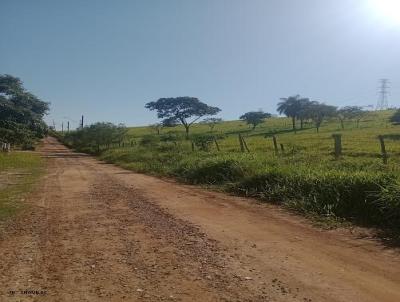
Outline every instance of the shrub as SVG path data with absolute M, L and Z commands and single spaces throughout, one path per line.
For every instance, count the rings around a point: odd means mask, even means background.
M 143 136 L 139 142 L 140 145 L 143 146 L 156 146 L 159 141 L 160 141 L 158 137 L 153 135 L 145 135 L 147 136 Z
M 332 172 L 316 172 L 305 170 L 280 170 L 274 169 L 258 175 L 251 176 L 242 180 L 230 188 L 235 192 L 250 196 L 257 197 L 283 203 L 303 212 L 312 212 L 324 215 L 332 215 L 357 221 L 363 223 L 383 223 L 385 222 L 381 214 L 382 204 L 377 203 L 374 194 L 380 194 L 383 188 L 390 186 L 396 183 L 395 176 L 387 173 L 383 174 L 378 173 L 374 174 L 363 172 L 355 172 L 351 173 L 336 171 Z
M 160 136 L 160 141 L 163 142 L 174 142 L 174 143 L 183 139 L 182 135 L 180 135 L 172 133 L 168 133 Z
M 400 123 L 400 109 L 399 109 L 391 116 L 390 121 L 390 122 L 396 125 L 399 125 Z
M 21 147 L 22 150 L 27 150 L 31 151 L 35 150 L 35 147 L 33 143 L 31 142 L 26 142 L 22 144 Z
M 204 151 L 209 151 L 210 147 L 210 146 L 214 141 L 214 137 L 213 135 L 209 135 L 205 134 L 207 135 L 196 135 L 192 136 L 192 140 L 195 145 L 199 150 Z
M 213 158 L 211 159 L 207 159 L 195 161 L 190 161 L 182 163 L 173 171 L 174 175 L 190 183 L 217 184 L 236 181 L 246 176 L 252 170 L 247 163 L 233 159 L 223 158 Z
M 220 139 L 224 137 L 220 135 L 201 134 L 197 134 L 192 136 L 192 140 L 195 145 L 199 150 L 204 151 L 209 151 L 210 147 L 214 142 L 216 139 Z
M 394 184 L 391 184 L 385 187 L 381 187 L 381 190 L 377 193 L 372 195 L 373 198 L 375 198 L 374 205 L 379 209 L 379 213 L 384 221 L 388 222 L 391 226 L 395 227 L 400 228 L 400 186 L 399 182 Z

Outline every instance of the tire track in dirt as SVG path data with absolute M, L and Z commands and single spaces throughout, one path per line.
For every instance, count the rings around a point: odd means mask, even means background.
M 103 199 L 109 215 L 113 217 L 120 217 L 120 224 L 130 227 L 140 229 L 140 232 L 130 232 L 135 235 L 127 243 L 126 251 L 128 255 L 126 261 L 133 266 L 138 276 L 145 281 L 142 288 L 144 292 L 157 293 L 155 296 L 160 298 L 158 293 L 167 293 L 163 295 L 174 298 L 179 296 L 186 297 L 200 296 L 203 301 L 213 301 L 217 299 L 223 301 L 265 301 L 268 297 L 264 294 L 250 292 L 243 284 L 241 278 L 228 271 L 229 263 L 222 249 L 215 240 L 211 239 L 197 227 L 181 219 L 176 218 L 155 204 L 147 200 L 136 190 L 124 187 L 109 178 L 105 187 L 95 186 L 95 194 Z M 182 280 L 191 291 L 179 291 L 179 284 Z M 126 235 L 128 232 L 126 227 L 119 230 Z M 126 216 L 127 211 L 133 215 Z M 117 205 L 115 200 L 119 201 Z

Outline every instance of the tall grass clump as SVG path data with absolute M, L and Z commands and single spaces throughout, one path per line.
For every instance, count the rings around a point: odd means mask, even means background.
M 142 146 L 130 149 L 117 149 L 104 151 L 100 156 L 101 159 L 109 163 L 114 163 L 122 167 L 142 173 L 147 173 L 155 175 L 168 176 L 172 176 L 172 170 L 176 168 L 178 162 L 179 162 L 183 159 L 185 152 L 170 152 L 171 146 L 166 146 L 154 147 L 154 149 L 150 149 Z
M 382 187 L 377 193 L 371 195 L 375 198 L 374 203 L 379 210 L 379 215 L 382 220 L 386 221 L 389 226 L 393 228 L 400 230 L 400 183 L 392 183 L 386 187 Z
M 204 152 L 202 156 L 192 156 L 179 162 L 178 166 L 173 171 L 173 175 L 186 182 L 194 184 L 208 184 L 212 185 L 236 182 L 245 177 L 254 173 L 255 169 L 257 169 L 257 164 L 253 161 L 247 158 L 241 158 L 237 156 L 217 155 L 211 156 Z
M 387 173 L 371 173 L 360 171 L 350 173 L 345 171 L 314 171 L 307 169 L 297 169 L 287 168 L 268 170 L 262 173 L 245 178 L 231 187 L 232 191 L 243 195 L 255 197 L 284 204 L 299 211 L 315 213 L 320 215 L 340 217 L 364 224 L 384 224 L 388 222 L 386 217 L 382 216 L 382 211 L 388 203 L 383 198 L 381 202 L 376 202 L 376 196 L 382 194 L 384 188 L 396 185 L 397 176 Z M 399 204 L 391 203 L 390 209 L 400 211 Z
M 23 203 L 21 201 L 22 196 L 26 193 L 30 191 L 43 171 L 43 160 L 36 154 L 28 152 L 12 152 L 10 153 L 0 153 L 0 223 L 14 215 L 17 211 L 23 207 Z

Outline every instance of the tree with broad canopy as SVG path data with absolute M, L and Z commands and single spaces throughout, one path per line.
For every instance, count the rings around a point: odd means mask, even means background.
M 213 131 L 216 125 L 221 123 L 223 122 L 222 118 L 209 117 L 211 118 L 207 118 L 202 121 L 201 122 L 201 123 L 209 126 L 211 132 Z
M 247 124 L 251 124 L 253 126 L 252 129 L 253 131 L 256 127 L 256 126 L 264 122 L 265 119 L 271 117 L 271 114 L 269 113 L 265 113 L 262 111 L 254 111 L 252 112 L 248 112 L 239 117 L 241 118 L 239 119 L 246 121 Z
M 158 118 L 163 119 L 162 124 L 168 124 L 181 123 L 185 128 L 186 134 L 186 138 L 190 137 L 189 136 L 189 130 L 191 125 L 204 116 L 215 115 L 222 110 L 217 107 L 213 107 L 208 105 L 193 97 L 178 97 L 174 98 L 161 98 L 156 101 L 150 102 L 145 105 L 146 108 L 150 110 L 156 110 Z
M 10 75 L 0 75 L 0 141 L 7 142 L 12 144 L 29 145 L 35 140 L 44 136 L 47 132 L 47 126 L 43 120 L 44 115 L 49 111 L 49 103 L 42 101 L 34 95 L 24 89 L 22 81 L 18 78 Z
M 329 105 L 315 101 L 313 101 L 309 106 L 309 114 L 311 118 L 315 125 L 317 132 L 319 132 L 319 129 L 322 123 L 326 118 L 335 116 L 337 113 L 337 107 Z
M 340 121 L 341 125 L 341 128 L 344 129 L 344 121 L 347 120 L 351 120 L 355 119 L 357 123 L 357 127 L 358 125 L 360 120 L 365 114 L 365 112 L 362 107 L 356 106 L 345 106 L 347 107 L 340 108 L 337 112 L 337 116 Z
M 291 96 L 287 98 L 281 98 L 281 102 L 278 103 L 277 111 L 281 114 L 284 114 L 292 119 L 292 124 L 293 130 L 296 130 L 296 119 L 300 119 L 301 123 L 301 127 L 303 127 L 303 120 L 310 118 L 308 108 L 310 105 L 309 99 L 305 98 L 301 98 L 299 94 L 294 96 Z

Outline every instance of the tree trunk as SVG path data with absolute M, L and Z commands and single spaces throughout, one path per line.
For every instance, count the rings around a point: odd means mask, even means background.
M 184 124 L 186 133 L 186 139 L 189 139 L 189 126 L 185 125 Z
M 295 117 L 292 117 L 292 125 L 294 131 L 296 128 L 295 121 Z
M 300 119 L 301 127 L 302 130 L 303 128 L 304 119 Z
M 344 124 L 343 120 L 339 121 L 341 122 L 341 128 L 344 129 Z

